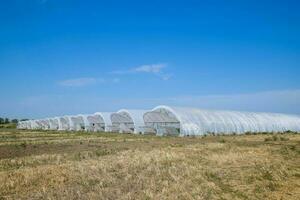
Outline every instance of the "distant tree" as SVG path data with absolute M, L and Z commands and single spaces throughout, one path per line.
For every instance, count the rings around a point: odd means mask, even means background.
M 11 122 L 16 124 L 17 122 L 18 124 L 18 119 L 12 119 Z
M 29 119 L 22 119 L 19 121 L 27 121 Z
M 0 124 L 3 124 L 4 122 L 4 118 L 0 118 Z
M 6 124 L 10 123 L 10 120 L 7 118 L 5 118 L 4 123 Z

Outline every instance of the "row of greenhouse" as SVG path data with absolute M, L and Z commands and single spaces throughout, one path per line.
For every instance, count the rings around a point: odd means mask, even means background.
M 86 114 L 70 115 L 23 121 L 19 122 L 17 126 L 18 129 L 39 129 L 46 130 L 69 131 L 105 132 L 131 133 L 140 134 L 171 135 L 187 136 L 198 135 L 202 135 L 211 133 L 218 134 L 241 134 L 249 132 L 283 132 L 287 131 L 300 132 L 300 116 L 294 115 L 271 113 L 242 112 L 236 111 L 210 110 L 194 108 L 190 108 L 163 106 L 158 106 L 150 110 L 138 110 L 122 109 L 116 112 L 97 112 L 93 114 Z

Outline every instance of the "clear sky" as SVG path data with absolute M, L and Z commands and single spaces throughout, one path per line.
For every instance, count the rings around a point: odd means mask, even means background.
M 98 111 L 114 111 L 121 108 L 151 108 L 156 105 L 161 104 L 207 108 L 293 113 L 300 115 L 300 1 L 280 0 L 255 0 L 165 1 L 137 1 L 45 0 L 11 0 L 0 2 L 0 116 L 34 118 L 68 114 L 91 113 Z

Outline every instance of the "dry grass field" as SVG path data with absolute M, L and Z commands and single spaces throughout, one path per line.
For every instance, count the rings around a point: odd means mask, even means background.
M 95 134 L 40 131 L 23 131 L 12 129 L 1 129 L 0 134 L 0 199 L 141 199 L 296 199 L 300 199 L 300 134 L 263 134 L 236 136 L 210 136 L 195 138 L 162 137 L 120 134 L 111 134 L 99 133 Z

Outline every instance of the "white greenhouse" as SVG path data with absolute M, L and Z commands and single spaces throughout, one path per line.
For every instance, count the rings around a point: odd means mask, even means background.
M 43 125 L 41 120 L 36 120 L 36 122 L 38 126 L 37 130 L 38 129 L 43 129 Z
M 30 125 L 31 129 L 39 129 L 39 127 L 38 120 L 30 120 Z
M 32 129 L 31 124 L 31 120 L 27 120 L 29 121 L 26 121 L 26 129 Z
M 111 115 L 112 129 L 113 132 L 128 133 L 144 133 L 145 124 L 144 123 L 143 116 L 146 111 L 144 110 L 130 110 L 122 109 L 115 113 L 112 113 Z
M 190 108 L 159 106 L 144 114 L 144 121 L 146 126 L 152 128 L 157 135 L 178 135 L 182 136 L 203 135 L 208 133 L 223 134 L 230 134 L 234 133 L 241 134 L 248 132 L 283 132 L 288 130 L 297 132 L 300 131 L 300 117 L 295 115 L 291 115 L 271 113 L 258 113 L 248 112 L 226 111 L 220 111 Z
M 21 120 L 19 123 L 18 121 L 17 128 L 18 129 L 23 129 L 23 122 Z
M 58 118 L 54 118 L 56 117 L 52 118 L 49 118 L 50 126 L 50 130 L 58 130 L 59 128 L 59 122 Z
M 59 117 L 60 125 L 61 125 L 59 129 L 59 130 L 63 131 L 70 130 L 70 120 L 69 116 L 61 116 L 63 117 Z
M 71 121 L 70 119 L 70 130 L 78 131 L 82 131 L 86 129 L 86 125 L 88 124 L 87 119 L 87 115 L 79 114 L 80 115 L 70 116 Z
M 26 129 L 26 121 L 19 121 L 17 125 L 17 128 L 20 129 Z
M 112 130 L 112 124 L 110 116 L 111 116 L 111 113 L 107 112 L 97 112 L 92 115 L 89 115 L 87 118 L 89 124 L 87 130 L 90 131 L 95 132 L 100 131 L 111 132 Z
M 50 120 L 48 119 L 43 119 L 41 120 L 42 128 L 42 129 L 47 130 L 51 129 L 50 128 Z
M 114 113 L 106 112 L 97 112 L 93 114 L 82 114 L 70 116 L 65 116 L 34 120 L 20 121 L 17 126 L 18 129 L 32 129 L 55 130 L 85 131 L 94 132 L 112 132 L 127 133 L 144 134 L 167 135 L 171 135 L 188 136 L 210 134 L 243 134 L 249 132 L 282 132 L 289 131 L 300 132 L 300 116 L 294 115 L 271 113 L 261 113 L 215 110 L 211 110 L 192 108 L 159 106 L 149 111 L 143 110 L 138 110 L 122 109 Z
M 22 121 L 22 127 L 21 125 L 22 129 L 28 129 L 27 125 L 28 121 Z

